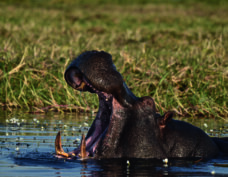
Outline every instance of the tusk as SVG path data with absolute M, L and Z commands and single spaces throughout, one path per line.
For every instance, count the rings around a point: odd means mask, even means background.
M 82 82 L 80 86 L 77 88 L 75 89 L 82 89 L 83 91 L 83 89 L 86 84 L 85 82 Z
M 80 149 L 80 156 L 82 159 L 86 157 L 87 153 L 86 152 L 86 147 L 85 136 L 86 135 L 82 134 L 81 144 Z
M 60 131 L 59 131 L 56 136 L 55 143 L 55 151 L 57 155 L 60 155 L 64 157 L 69 157 L 69 154 L 64 152 L 63 147 L 62 149 L 61 139 L 61 135 Z

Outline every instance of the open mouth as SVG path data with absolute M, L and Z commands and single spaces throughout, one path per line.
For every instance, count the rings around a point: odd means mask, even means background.
M 88 91 L 92 93 L 96 93 L 98 95 L 99 99 L 99 109 L 97 113 L 96 117 L 91 126 L 85 138 L 82 137 L 81 145 L 72 152 L 68 153 L 64 152 L 61 146 L 61 138 L 60 133 L 57 134 L 55 144 L 56 154 L 65 157 L 82 157 L 80 158 L 92 157 L 94 156 L 98 145 L 104 138 L 108 129 L 112 116 L 113 108 L 112 102 L 114 98 L 112 94 L 103 92 L 104 91 L 100 91 L 93 86 L 92 85 L 90 81 L 81 73 L 78 70 L 74 69 L 74 71 L 68 72 L 66 72 L 65 76 L 66 80 L 70 86 L 71 85 L 74 89 L 81 91 Z
M 56 145 L 55 143 L 56 154 L 62 156 L 66 157 L 73 156 L 80 157 L 84 158 L 89 156 L 94 157 L 100 157 L 105 155 L 103 154 L 110 154 L 110 149 L 115 149 L 118 145 L 118 137 L 120 137 L 124 125 L 123 116 L 127 116 L 125 114 L 127 108 L 131 108 L 138 100 L 138 99 L 130 90 L 125 83 L 120 73 L 117 71 L 115 66 L 112 61 L 112 56 L 106 52 L 100 51 L 88 51 L 79 55 L 68 67 L 65 72 L 65 80 L 70 86 L 76 90 L 81 91 L 86 91 L 97 94 L 99 98 L 99 109 L 95 119 L 92 124 L 85 138 L 82 138 L 81 146 L 70 153 L 65 153 L 61 146 L 61 138 L 59 133 L 56 138 Z M 115 154 L 114 150 L 112 153 Z

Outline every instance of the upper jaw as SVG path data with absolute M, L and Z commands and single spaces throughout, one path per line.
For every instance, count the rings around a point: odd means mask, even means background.
M 88 91 L 92 93 L 98 93 L 96 94 L 103 93 L 100 95 L 103 95 L 107 97 L 105 98 L 109 98 L 111 94 L 122 106 L 127 107 L 131 107 L 135 102 L 138 98 L 133 94 L 122 79 L 123 78 L 118 76 L 119 80 L 118 82 L 115 80 L 110 80 L 105 84 L 104 84 L 98 88 L 97 89 L 96 85 L 100 84 L 95 81 L 102 80 L 102 78 L 94 79 L 94 81 L 89 80 L 85 74 L 81 72 L 82 71 L 75 66 L 71 66 L 66 70 L 65 75 L 65 79 L 68 84 L 75 89 L 79 91 Z M 95 73 L 93 77 L 96 77 Z

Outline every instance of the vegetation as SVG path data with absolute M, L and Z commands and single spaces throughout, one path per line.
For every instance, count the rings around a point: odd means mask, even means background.
M 19 1 L 13 0 L 5 2 L 0 1 L 0 105 L 9 110 L 15 107 L 19 107 L 27 110 L 44 111 L 54 108 L 60 111 L 65 110 L 96 110 L 98 103 L 97 97 L 88 93 L 82 93 L 75 91 L 67 85 L 63 77 L 63 73 L 72 59 L 82 52 L 88 50 L 103 50 L 111 53 L 115 64 L 130 88 L 138 96 L 150 96 L 154 98 L 159 112 L 164 112 L 172 109 L 182 116 L 198 116 L 228 118 L 228 56 L 227 52 L 228 46 L 228 1 L 187 1 L 174 0 L 168 2 L 164 0 L 148 2 L 149 0 L 140 1 L 136 0 L 123 2 L 118 0 L 112 1 L 92 1 L 88 0 L 81 2 L 70 0 L 39 0 L 33 1 L 27 0 Z

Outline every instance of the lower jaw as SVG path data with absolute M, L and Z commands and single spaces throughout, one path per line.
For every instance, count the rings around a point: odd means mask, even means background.
M 95 119 L 94 120 L 93 124 L 95 123 L 96 125 L 96 121 L 108 121 L 106 125 L 102 127 L 102 123 L 101 126 L 101 128 L 96 126 L 94 131 L 93 131 L 89 137 L 87 133 L 87 135 L 85 140 L 85 144 L 88 154 L 88 156 L 93 157 L 96 155 L 96 150 L 100 142 L 106 135 L 112 117 L 113 111 L 113 97 L 109 97 L 107 102 L 105 96 L 101 97 L 98 94 L 99 98 L 99 109 Z M 79 147 L 75 149 L 76 154 L 78 154 L 80 151 L 80 145 Z M 98 134 L 100 135 L 96 135 L 96 131 L 99 131 L 101 129 L 102 131 Z M 91 125 L 90 130 L 92 127 Z M 108 113 L 108 117 L 107 115 Z
M 113 112 L 115 115 L 115 111 L 127 108 L 122 107 L 118 101 L 114 98 L 109 99 L 109 102 L 106 101 L 103 96 L 103 98 L 99 98 L 100 105 L 99 106 L 99 110 L 93 124 L 98 120 L 98 121 L 102 121 L 102 114 L 103 116 L 103 120 L 105 116 L 106 118 L 106 122 L 108 118 L 108 122 L 105 127 L 102 127 L 103 130 L 96 136 L 98 137 L 94 137 L 96 132 L 96 127 L 95 129 L 92 133 L 91 132 L 89 137 L 87 133 L 87 137 L 85 139 L 85 148 L 87 153 L 87 157 L 90 158 L 96 157 L 97 149 L 98 148 L 103 145 L 100 144 L 105 144 L 105 142 L 109 139 L 107 136 L 107 132 L 110 127 L 110 123 L 111 123 L 113 116 Z M 77 156 L 79 156 L 82 143 L 81 144 L 81 145 L 72 152 Z M 111 106 L 111 109 L 108 108 Z M 102 106 L 104 106 L 103 108 L 102 110 Z M 107 117 L 107 113 L 108 111 L 108 115 Z M 90 130 L 92 127 L 91 125 Z

